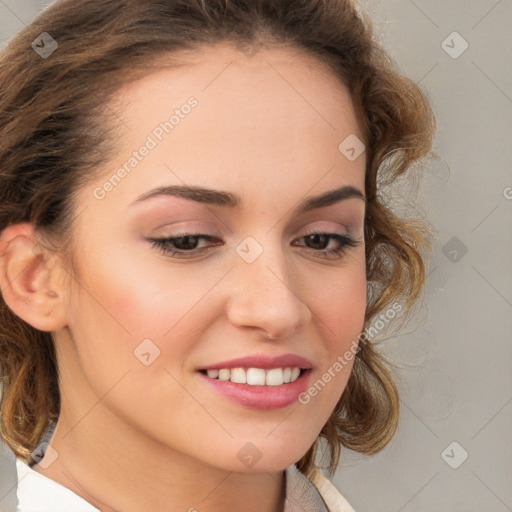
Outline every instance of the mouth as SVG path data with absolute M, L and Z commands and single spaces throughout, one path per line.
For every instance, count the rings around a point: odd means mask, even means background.
M 200 369 L 196 373 L 204 384 L 206 393 L 212 390 L 217 394 L 237 405 L 252 409 L 269 410 L 283 408 L 297 403 L 301 394 L 305 392 L 311 382 L 312 368 L 287 367 L 281 368 L 276 368 L 234 367 L 236 368 Z
M 234 368 L 206 369 L 199 370 L 199 372 L 211 379 L 221 381 L 227 381 L 238 384 L 245 384 L 251 386 L 279 386 L 293 383 L 303 375 L 310 369 L 306 368 L 292 367 L 282 367 L 266 369 L 253 367 L 248 368 L 240 367 Z

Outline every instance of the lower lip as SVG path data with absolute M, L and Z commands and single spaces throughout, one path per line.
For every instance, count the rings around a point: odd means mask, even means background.
M 211 378 L 199 372 L 198 373 L 201 378 L 216 391 L 230 399 L 238 404 L 252 408 L 263 409 L 276 409 L 285 407 L 297 402 L 299 395 L 307 389 L 310 379 L 311 369 L 307 369 L 293 382 L 276 386 L 240 384 Z

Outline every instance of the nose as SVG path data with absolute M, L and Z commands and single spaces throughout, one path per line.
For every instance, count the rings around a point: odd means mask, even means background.
M 298 277 L 288 265 L 281 251 L 273 251 L 265 250 L 252 264 L 244 261 L 238 261 L 231 277 L 236 280 L 227 309 L 227 314 L 230 321 L 236 327 L 260 331 L 265 337 L 272 339 L 281 339 L 293 336 L 295 332 L 311 320 L 311 311 L 305 302 L 304 292 L 301 288 Z

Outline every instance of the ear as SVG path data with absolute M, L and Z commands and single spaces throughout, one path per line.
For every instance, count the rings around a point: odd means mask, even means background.
M 12 312 L 36 329 L 43 331 L 55 331 L 67 325 L 64 304 L 63 270 L 59 259 L 39 244 L 32 225 L 27 223 L 10 225 L 0 233 L 0 288 L 3 299 Z

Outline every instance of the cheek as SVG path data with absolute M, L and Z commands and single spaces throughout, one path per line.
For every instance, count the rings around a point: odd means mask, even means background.
M 187 289 L 182 279 L 173 277 L 173 287 L 169 287 L 169 275 L 166 281 L 152 273 L 152 269 L 128 258 L 100 257 L 99 252 L 96 258 L 87 260 L 79 273 L 88 278 L 80 281 L 83 286 L 77 286 L 70 305 L 70 327 L 77 365 L 77 375 L 81 374 L 82 382 L 90 387 L 96 398 L 108 394 L 103 403 L 129 421 L 140 421 L 161 409 L 164 403 L 176 410 L 191 407 L 178 384 L 164 371 L 167 367 L 172 374 L 179 374 L 179 369 L 191 348 L 191 342 L 200 330 L 198 322 L 191 322 L 186 314 L 198 300 L 197 295 L 207 290 L 197 289 L 187 297 L 183 298 L 183 291 Z M 132 415 L 132 411 L 145 410 L 148 416 Z
M 309 400 L 326 422 L 347 384 L 354 362 L 360 335 L 363 330 L 366 307 L 366 286 L 365 261 L 361 257 L 361 261 L 352 261 L 353 265 L 342 268 L 329 279 L 323 278 L 317 278 L 311 286 L 311 298 L 315 297 L 316 308 L 313 312 L 313 318 L 317 317 L 317 327 L 324 342 L 321 363 L 308 391 L 302 402 L 306 404 Z
M 83 262 L 80 272 L 86 283 L 86 288 L 92 292 L 89 297 L 82 292 L 80 300 L 86 303 L 95 302 L 92 306 L 99 306 L 99 314 L 103 316 L 107 324 L 115 325 L 133 336 L 148 336 L 159 330 L 168 330 L 177 320 L 185 308 L 196 296 L 188 278 L 188 287 L 185 277 L 186 273 L 177 271 L 171 272 L 165 265 L 152 263 L 150 254 L 141 249 L 134 250 L 129 244 L 118 244 L 107 246 L 108 250 L 97 247 L 91 251 Z
M 357 286 L 353 288 L 346 286 L 343 296 L 332 297 L 328 307 L 324 308 L 322 319 L 326 325 L 324 332 L 326 343 L 326 356 L 321 372 L 329 371 L 331 376 L 336 383 L 335 387 L 338 391 L 331 391 L 336 395 L 340 395 L 348 380 L 353 364 L 359 341 L 359 337 L 363 331 L 364 317 L 366 306 L 366 292 L 364 286 Z
M 158 363 L 169 363 L 171 353 L 173 361 L 179 361 L 181 356 L 185 356 L 183 351 L 192 349 L 194 339 L 199 339 L 207 318 L 214 314 L 211 298 L 208 292 L 219 278 L 215 273 L 195 272 L 190 269 L 173 268 L 158 261 L 150 264 L 146 253 L 137 256 L 133 251 L 124 251 L 110 246 L 108 252 L 97 248 L 89 253 L 80 267 L 80 282 L 85 286 L 78 286 L 71 307 L 72 321 L 70 325 L 84 364 L 94 365 L 94 354 L 100 351 L 111 361 L 110 368 L 139 368 L 140 363 L 134 353 L 145 340 L 150 339 L 155 345 L 154 351 L 162 355 Z
M 316 308 L 314 312 L 321 320 L 320 324 L 323 324 L 325 339 L 330 340 L 330 350 L 341 350 L 362 332 L 367 302 L 366 264 L 364 258 L 364 249 L 359 254 L 349 261 L 347 265 L 338 269 L 329 276 L 318 277 L 311 282 L 311 297 L 315 297 Z

